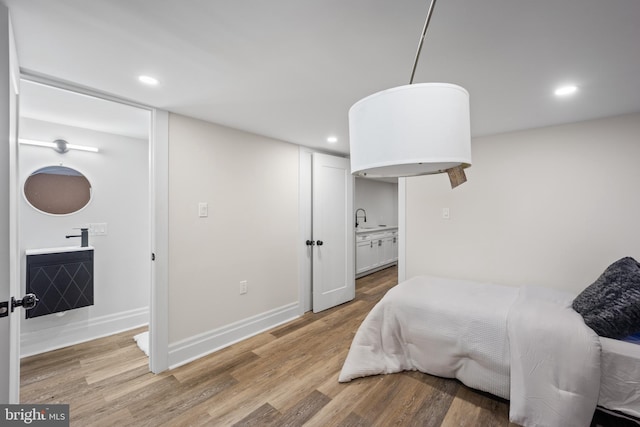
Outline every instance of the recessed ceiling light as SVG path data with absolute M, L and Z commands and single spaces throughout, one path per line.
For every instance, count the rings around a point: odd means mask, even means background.
M 146 75 L 140 75 L 138 78 L 139 81 L 145 84 L 150 85 L 156 85 L 160 82 L 157 79 Z
M 577 86 L 573 85 L 566 85 L 568 86 L 563 86 L 556 89 L 554 93 L 557 96 L 565 96 L 573 94 L 578 90 Z
M 338 141 L 337 137 L 333 136 L 331 136 L 327 138 L 327 142 L 330 143 L 336 143 Z

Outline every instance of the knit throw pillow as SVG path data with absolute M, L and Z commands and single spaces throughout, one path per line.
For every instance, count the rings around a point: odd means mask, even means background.
M 625 257 L 610 265 L 595 282 L 586 288 L 574 299 L 572 306 L 575 311 L 581 314 L 586 324 L 600 336 L 618 339 L 640 332 L 640 263 L 630 257 Z

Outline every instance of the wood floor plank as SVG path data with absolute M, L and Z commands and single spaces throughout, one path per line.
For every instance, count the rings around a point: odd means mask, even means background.
M 322 360 L 317 363 L 308 366 L 299 373 L 292 374 L 287 382 L 287 388 L 281 387 L 274 390 L 270 397 L 270 402 L 283 413 L 289 410 L 294 404 L 295 400 L 291 400 L 291 396 L 302 396 L 316 391 L 324 396 L 326 396 L 317 390 L 317 385 L 329 375 L 337 382 L 337 375 L 335 372 L 344 359 L 344 355 L 337 353 L 332 355 L 325 354 Z
M 93 384 L 92 390 L 98 391 L 99 390 L 104 397 L 105 401 L 110 402 L 122 397 L 123 396 L 152 386 L 157 382 L 163 379 L 167 375 L 156 375 L 150 374 L 147 366 L 143 366 L 130 370 L 114 377 L 108 378 Z
M 402 375 L 382 375 L 379 380 L 372 388 L 367 399 L 363 399 L 355 405 L 353 412 L 367 420 L 373 425 L 377 420 L 382 418 L 387 411 L 393 411 L 399 407 L 396 405 L 395 396 L 401 392 Z M 394 406 L 390 408 L 388 402 L 394 402 Z
M 393 397 L 395 404 L 393 410 L 385 411 L 374 420 L 374 425 L 381 426 L 402 426 L 415 425 L 412 421 L 421 415 L 420 411 L 424 410 L 423 402 L 427 399 L 431 391 L 427 385 L 408 376 L 401 375 L 397 375 L 400 380 L 397 388 L 396 393 Z
M 277 420 L 278 426 L 285 427 L 291 427 L 303 425 L 319 411 L 323 407 L 330 401 L 330 398 L 315 390 L 297 403 L 282 415 L 284 416 Z
M 402 375 L 409 376 L 427 385 L 427 389 L 421 407 L 416 412 L 410 424 L 423 427 L 437 427 L 441 425 L 449 410 L 451 403 L 455 397 L 461 384 L 454 380 L 446 379 L 415 372 L 403 373 Z
M 172 372 L 173 376 L 181 382 L 187 382 L 204 375 L 210 375 L 221 374 L 234 371 L 236 369 L 242 369 L 259 358 L 256 354 L 250 351 L 230 351 L 224 356 L 211 357 L 211 355 L 207 356 L 207 360 L 197 364 L 192 363 L 179 367 Z
M 97 418 L 91 421 L 91 427 L 110 427 L 118 425 L 121 426 L 131 425 L 131 421 L 133 418 L 131 414 L 127 408 L 122 408 L 122 409 L 109 413 L 101 418 Z
M 489 427 L 509 426 L 508 415 L 503 411 L 496 410 L 502 405 L 497 399 L 490 398 L 465 386 L 461 386 L 451 404 L 448 412 L 442 423 L 442 427 L 462 427 L 469 426 L 469 427 L 481 425 Z
M 260 427 L 274 425 L 281 418 L 281 414 L 269 404 L 265 403 L 244 418 L 233 425 L 235 427 Z
M 340 427 L 368 427 L 371 425 L 370 422 L 364 419 L 355 413 L 352 412 L 347 415 L 347 417 L 335 426 Z
M 228 374 L 200 378 L 199 380 L 188 383 L 183 383 L 178 386 L 169 393 L 163 396 L 163 411 L 158 411 L 155 402 L 140 401 L 138 406 L 132 407 L 130 404 L 128 407 L 132 412 L 136 421 L 152 421 L 154 425 L 158 425 L 165 420 L 173 420 L 180 419 L 185 412 L 190 408 L 202 402 L 209 401 L 221 392 L 237 384 L 237 381 Z
M 349 414 L 353 407 L 365 396 L 370 388 L 370 382 L 363 380 L 350 383 L 348 389 L 346 384 L 340 384 L 335 379 L 331 379 L 324 383 L 338 384 L 338 387 L 330 387 L 332 395 L 323 394 L 332 400 L 305 423 L 305 427 L 322 427 L 341 424 L 345 418 L 345 414 Z M 317 391 L 328 390 L 327 386 L 320 386 Z M 339 392 L 334 392 L 339 389 Z

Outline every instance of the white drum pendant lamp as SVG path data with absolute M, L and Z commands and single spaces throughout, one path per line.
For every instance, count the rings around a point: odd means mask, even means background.
M 430 83 L 412 84 L 418 59 L 435 1 L 432 0 L 420 41 L 409 85 L 397 87 L 379 92 L 362 99 L 352 106 L 349 112 L 349 126 L 351 169 L 352 174 L 365 177 L 404 177 L 448 172 L 453 188 L 466 180 L 463 169 L 471 166 L 469 94 L 465 89 L 457 85 L 445 83 Z M 455 185 L 453 175 L 458 177 Z
M 440 173 L 457 166 L 469 166 L 471 162 L 470 137 L 469 95 L 465 89 L 457 85 L 442 83 L 425 83 L 392 88 L 366 97 L 352 106 L 349 112 L 351 163 L 352 173 L 363 176 L 374 177 L 401 177 Z

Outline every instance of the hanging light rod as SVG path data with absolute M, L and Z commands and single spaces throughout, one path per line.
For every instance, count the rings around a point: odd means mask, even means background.
M 404 177 L 443 173 L 448 173 L 453 188 L 467 180 L 463 169 L 471 165 L 469 93 L 459 85 L 444 83 L 427 83 L 413 84 L 418 62 L 428 27 L 434 10 L 435 0 L 431 0 L 418 46 L 409 84 L 377 92 L 356 102 L 349 110 L 349 126 L 351 171 L 354 175 L 373 178 L 386 177 Z
M 19 141 L 20 144 L 52 148 L 56 151 L 60 153 L 65 153 L 71 149 L 90 152 L 99 152 L 99 148 L 93 147 L 80 145 L 70 144 L 66 141 L 61 139 L 56 140 L 52 142 L 46 141 L 42 141 L 27 139 L 20 138 Z
M 413 66 L 410 79 L 409 84 L 413 84 L 413 82 L 418 63 L 420 55 L 426 34 L 433 12 L 435 6 L 436 0 L 432 0 L 430 4 L 425 22 L 421 36 L 419 40 L 416 55 Z

